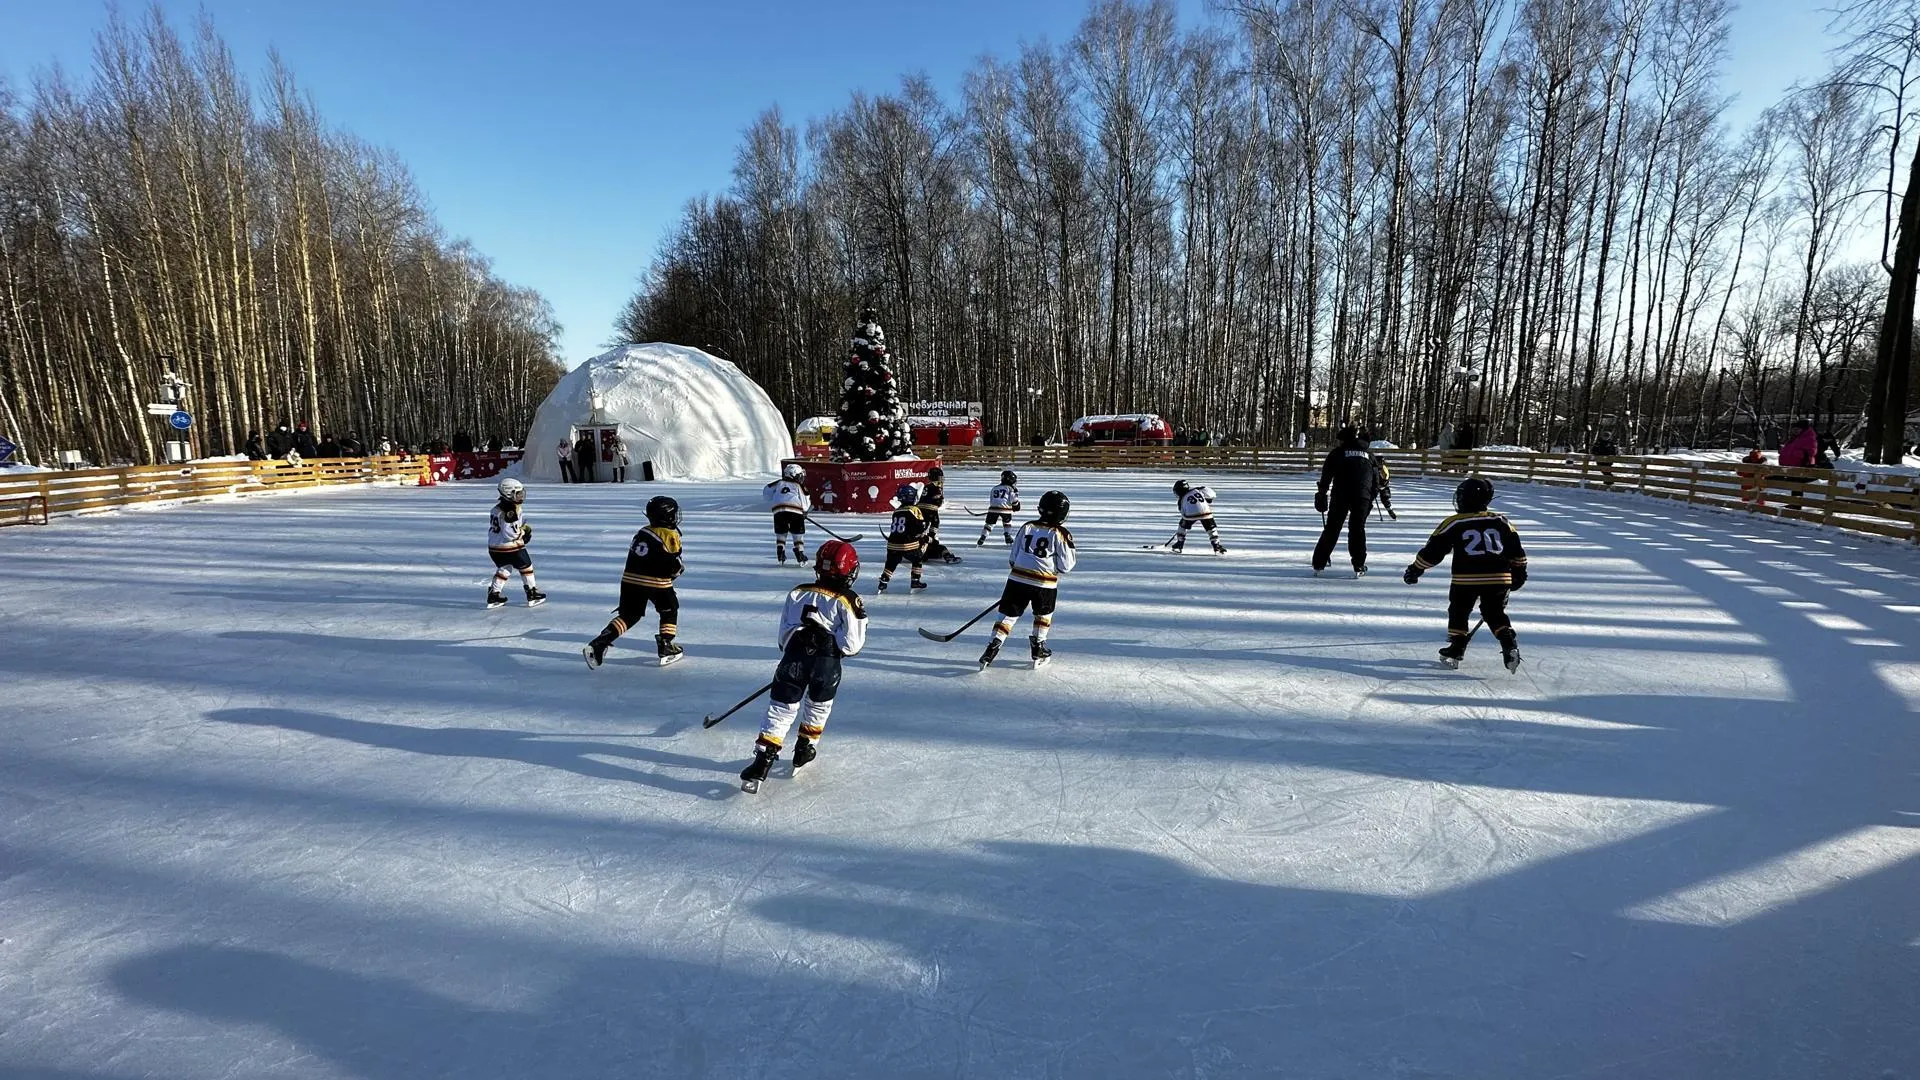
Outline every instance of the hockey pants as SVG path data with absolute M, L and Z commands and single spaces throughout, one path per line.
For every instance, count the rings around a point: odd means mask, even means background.
M 790 637 L 775 676 L 771 692 L 771 699 L 757 742 L 778 751 L 797 717 L 801 737 L 815 742 L 821 737 L 831 712 L 841 677 L 841 658 L 830 637 L 821 632 L 803 628 Z
M 1506 608 L 1510 588 L 1505 585 L 1455 585 L 1450 587 L 1448 609 L 1448 638 L 1450 644 L 1464 643 L 1469 635 L 1469 619 L 1477 603 L 1487 626 L 1505 646 L 1516 638 Z

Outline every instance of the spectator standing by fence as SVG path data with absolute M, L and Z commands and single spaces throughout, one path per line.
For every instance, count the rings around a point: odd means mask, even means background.
M 557 453 L 559 461 L 562 483 L 574 482 L 572 459 L 573 455 L 573 444 L 567 439 L 563 438 L 557 445 Z
M 1615 476 L 1612 469 L 1612 459 L 1619 455 L 1619 450 L 1610 432 L 1603 431 L 1591 445 L 1590 455 L 1597 460 L 1604 487 L 1611 488 L 1615 482 Z
M 1779 464 L 1783 467 L 1813 467 L 1816 463 L 1819 447 L 1818 436 L 1810 419 L 1803 419 L 1796 422 L 1794 435 L 1782 446 L 1779 456 Z
M 616 440 L 612 465 L 613 483 L 626 483 L 627 475 L 627 469 L 630 463 L 630 452 L 623 439 Z

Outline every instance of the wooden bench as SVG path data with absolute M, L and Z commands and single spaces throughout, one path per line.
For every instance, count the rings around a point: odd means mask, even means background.
M 46 498 L 40 494 L 0 495 L 0 510 L 9 511 L 0 515 L 0 526 L 23 524 L 34 524 L 45 525 L 49 524 L 48 508 Z M 18 507 L 18 520 L 13 520 L 11 510 Z M 35 520 L 35 506 L 38 506 L 38 519 Z

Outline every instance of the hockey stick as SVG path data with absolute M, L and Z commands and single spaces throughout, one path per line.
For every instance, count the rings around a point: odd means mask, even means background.
M 809 515 L 803 515 L 804 519 L 820 528 L 830 536 L 843 541 L 851 543 L 863 539 L 863 534 L 855 534 L 851 537 L 842 536 Z
M 950 642 L 989 614 L 997 610 L 1000 602 L 996 601 L 953 632 L 945 635 L 937 635 L 923 628 L 918 628 L 919 634 L 927 639 L 940 642 Z
M 1141 545 L 1141 548 L 1146 550 L 1161 549 L 1170 549 L 1173 541 L 1181 535 L 1180 531 L 1176 529 L 1176 533 L 1170 536 L 1168 540 L 1156 545 Z
M 719 715 L 708 715 L 703 719 L 703 728 L 710 728 L 716 725 L 737 711 L 771 690 L 774 684 L 769 682 Z

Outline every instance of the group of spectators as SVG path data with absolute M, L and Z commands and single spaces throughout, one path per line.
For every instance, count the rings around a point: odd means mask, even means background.
M 590 483 L 599 481 L 595 467 L 601 457 L 592 432 L 582 432 L 576 441 L 561 440 L 556 448 L 563 483 Z M 612 444 L 610 460 L 611 482 L 626 483 L 628 468 L 631 462 L 629 450 L 624 440 L 616 437 Z
M 249 460 L 287 460 L 297 462 L 305 459 L 355 457 L 414 453 L 416 448 L 395 441 L 383 435 L 368 443 L 355 430 L 342 435 L 327 433 L 316 437 L 305 421 L 293 424 L 284 422 L 263 437 L 257 430 L 248 432 L 243 451 Z M 471 435 L 457 431 L 450 442 L 437 436 L 418 446 L 417 452 L 429 454 L 472 453 L 479 449 Z M 502 447 L 502 440 L 496 434 L 486 442 L 486 451 L 498 453 Z

